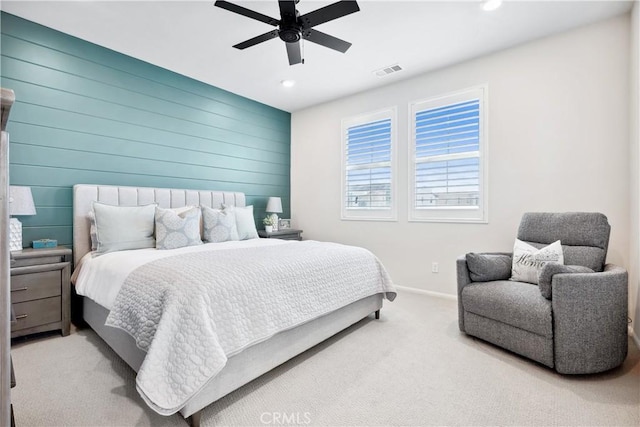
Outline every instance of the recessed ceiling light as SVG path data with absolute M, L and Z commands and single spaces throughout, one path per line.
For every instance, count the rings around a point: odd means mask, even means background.
M 296 83 L 295 80 L 282 80 L 281 83 L 281 85 L 287 88 L 293 87 L 295 84 Z
M 483 2 L 482 7 L 484 11 L 492 11 L 498 9 L 502 4 L 502 0 L 487 0 Z

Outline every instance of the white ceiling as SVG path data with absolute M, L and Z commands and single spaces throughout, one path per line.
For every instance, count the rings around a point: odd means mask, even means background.
M 269 25 L 214 7 L 213 1 L 3 1 L 2 10 L 201 81 L 290 112 L 477 57 L 535 39 L 624 13 L 631 9 L 632 1 L 507 1 L 495 12 L 483 12 L 479 0 L 459 1 L 385 1 L 359 0 L 360 12 L 320 25 L 317 29 L 354 44 L 345 55 L 308 42 L 304 44 L 305 63 L 289 67 L 284 42 L 274 39 L 241 51 L 231 47 L 235 44 L 273 29 Z M 231 1 L 279 19 L 277 0 Z M 302 15 L 335 1 L 300 0 L 298 10 Z M 382 79 L 371 71 L 398 63 L 405 69 Z M 282 79 L 293 79 L 298 83 L 290 89 L 280 86 Z

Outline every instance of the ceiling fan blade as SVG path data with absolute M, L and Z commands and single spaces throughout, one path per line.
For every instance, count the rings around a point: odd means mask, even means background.
M 271 31 L 240 43 L 233 46 L 238 49 L 242 50 L 260 43 L 277 37 L 279 35 L 276 29 Z
M 280 21 L 278 20 L 262 14 L 246 8 L 229 2 L 227 1 L 217 0 L 214 5 L 221 8 L 256 20 L 275 26 L 279 25 Z
M 304 31 L 302 35 L 303 38 L 309 41 L 326 47 L 344 53 L 350 48 L 352 44 L 340 39 L 319 31 L 313 29 L 309 29 Z
M 294 65 L 302 62 L 300 42 L 299 41 L 294 43 L 286 43 L 287 52 L 289 60 L 290 65 Z
M 360 9 L 356 1 L 348 0 L 343 0 L 308 13 L 300 17 L 303 27 L 307 29 L 320 24 L 354 13 L 360 10 Z
M 296 0 L 282 0 L 278 1 L 280 10 L 281 18 L 282 21 L 290 21 L 288 20 L 295 21 L 296 19 Z

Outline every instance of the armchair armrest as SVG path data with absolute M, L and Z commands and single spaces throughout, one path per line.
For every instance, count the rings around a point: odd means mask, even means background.
M 548 299 L 552 299 L 552 282 L 554 277 L 558 274 L 570 274 L 591 273 L 595 272 L 590 268 L 578 265 L 566 265 L 554 263 L 548 263 L 543 266 L 538 275 L 538 285 L 542 296 Z
M 464 321 L 463 314 L 464 312 L 462 302 L 462 291 L 465 286 L 473 282 L 465 254 L 460 256 L 456 260 L 457 282 L 458 303 L 459 325 L 459 329 L 464 332 Z M 477 254 L 482 255 L 505 255 L 511 257 L 513 253 L 501 252 L 486 252 Z
M 608 263 L 603 272 L 589 273 L 558 274 L 552 277 L 552 304 L 554 323 L 554 348 L 556 371 L 567 374 L 601 372 L 617 366 L 623 362 L 627 354 L 628 274 L 623 268 Z

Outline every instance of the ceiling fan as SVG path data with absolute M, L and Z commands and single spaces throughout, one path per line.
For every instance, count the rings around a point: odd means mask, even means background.
M 217 0 L 214 5 L 233 12 L 268 24 L 278 28 L 235 45 L 234 47 L 242 50 L 268 40 L 278 37 L 286 43 L 287 53 L 290 65 L 304 63 L 301 51 L 301 40 L 306 40 L 345 53 L 352 44 L 345 41 L 314 29 L 312 27 L 356 12 L 360 10 L 356 1 L 348 0 L 339 1 L 301 16 L 295 7 L 299 0 L 279 0 L 280 20 L 265 15 L 227 1 Z

